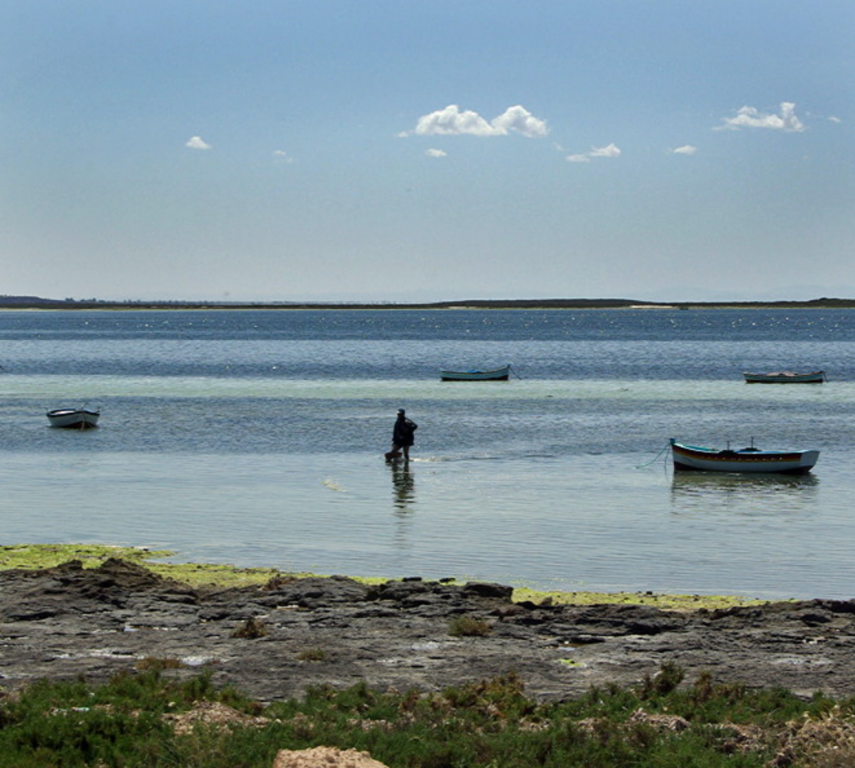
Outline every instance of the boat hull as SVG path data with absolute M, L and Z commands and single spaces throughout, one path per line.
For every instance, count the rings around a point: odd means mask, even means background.
M 766 451 L 750 448 L 735 450 L 722 450 L 686 445 L 671 441 L 672 456 L 675 470 L 682 471 L 732 472 L 741 473 L 805 474 L 811 471 L 819 458 L 819 450 L 778 451 Z
M 486 371 L 475 370 L 465 371 L 453 371 L 445 370 L 441 371 L 441 381 L 508 381 L 510 373 L 510 365 L 502 368 Z
M 767 374 L 743 372 L 746 383 L 823 383 L 825 379 L 824 371 L 816 371 L 805 373 L 785 372 L 765 373 Z
M 100 414 L 97 412 L 84 409 L 57 409 L 48 412 L 47 417 L 52 427 L 70 429 L 87 429 L 96 427 Z

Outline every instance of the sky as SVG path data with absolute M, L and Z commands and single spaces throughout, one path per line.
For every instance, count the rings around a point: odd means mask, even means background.
M 115 0 L 6 0 L 0 6 L 0 295 L 116 300 L 401 302 L 517 298 L 626 298 L 654 301 L 797 300 L 855 295 L 855 3 L 849 0 Z

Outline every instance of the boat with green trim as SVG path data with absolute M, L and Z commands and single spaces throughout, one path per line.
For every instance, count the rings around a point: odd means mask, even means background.
M 753 446 L 735 450 L 730 448 L 720 449 L 687 445 L 671 438 L 670 443 L 674 467 L 677 471 L 701 471 L 755 473 L 806 474 L 815 466 L 820 452 L 816 450 L 761 450 Z

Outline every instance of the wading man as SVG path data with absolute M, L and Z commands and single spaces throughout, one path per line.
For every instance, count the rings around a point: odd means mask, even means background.
M 409 461 L 409 449 L 414 443 L 414 433 L 418 426 L 412 421 L 406 417 L 404 408 L 398 410 L 397 417 L 393 430 L 392 444 L 392 455 L 402 451 L 405 461 Z

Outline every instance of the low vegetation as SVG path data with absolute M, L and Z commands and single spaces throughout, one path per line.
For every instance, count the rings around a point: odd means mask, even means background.
M 244 622 L 236 629 L 232 632 L 232 637 L 244 639 L 258 639 L 268 635 L 267 627 L 262 619 L 255 617 L 251 617 Z
M 457 637 L 482 637 L 490 635 L 492 631 L 490 623 L 482 619 L 466 615 L 455 617 L 449 624 L 449 635 Z
M 307 648 L 299 653 L 297 657 L 299 661 L 310 662 L 322 662 L 328 660 L 328 653 L 324 650 L 320 648 Z
M 54 768 L 142 766 L 149 768 L 270 768 L 279 749 L 299 750 L 319 746 L 363 750 L 391 768 L 532 768 L 536 766 L 602 768 L 841 768 L 855 764 L 855 704 L 818 696 L 807 702 L 783 690 L 751 691 L 740 685 L 718 685 L 706 674 L 687 685 L 680 668 L 666 663 L 659 673 L 633 688 L 594 689 L 577 700 L 560 703 L 538 703 L 525 696 L 522 681 L 513 674 L 431 693 L 375 691 L 362 684 L 340 692 L 326 687 L 309 689 L 303 699 L 263 705 L 230 688 L 216 689 L 208 672 L 181 682 L 170 675 L 171 664 L 148 663 L 143 670 L 123 674 L 98 687 L 82 682 L 38 682 L 0 697 L 0 767 L 5 768 Z

